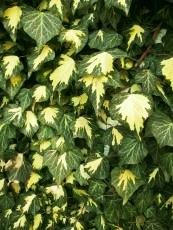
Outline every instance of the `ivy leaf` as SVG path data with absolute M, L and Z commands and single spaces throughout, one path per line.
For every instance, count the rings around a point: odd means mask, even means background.
M 85 83 L 84 84 L 87 89 L 88 87 L 89 95 L 92 96 L 90 97 L 94 99 L 92 103 L 93 103 L 93 105 L 97 112 L 99 110 L 101 102 L 101 98 L 102 100 L 105 93 L 105 91 L 104 84 L 108 81 L 108 77 L 101 75 L 103 76 L 99 76 L 95 77 L 94 75 L 87 75 L 83 77 L 78 81 Z
M 10 34 L 10 35 L 14 42 L 16 41 L 16 33 L 18 26 L 19 28 L 20 19 L 21 21 L 22 12 L 21 8 L 18 6 L 15 6 L 8 8 L 4 11 L 3 18 L 5 19 L 4 21 L 4 25 L 7 30 Z
M 38 182 L 41 178 L 41 177 L 38 173 L 32 172 L 31 172 L 30 176 L 27 182 L 26 189 L 27 190 L 28 190 L 33 186 L 31 185 L 35 185 L 37 182 L 38 184 Z
M 32 95 L 31 90 L 30 90 L 26 88 L 22 88 L 20 91 L 20 92 L 17 96 L 18 102 L 19 100 L 20 105 L 22 108 L 24 110 L 30 106 L 32 102 Z
M 148 151 L 143 143 L 135 138 L 131 137 L 125 137 L 122 142 L 119 148 L 118 153 L 120 157 L 120 162 L 123 164 L 137 164 L 141 162 L 146 156 L 148 152 Z
M 32 158 L 33 158 L 33 164 L 32 162 L 33 169 L 40 170 L 42 168 L 43 164 L 43 156 L 37 153 L 35 153 Z
M 104 182 L 97 180 L 92 180 L 89 184 L 89 188 L 88 190 L 90 195 L 92 196 L 96 196 L 98 197 L 104 194 L 106 188 L 106 184 Z
M 57 151 L 51 150 L 53 151 L 49 151 L 45 152 L 44 157 L 44 165 L 48 167 L 50 171 L 55 178 L 58 185 L 60 185 L 65 178 L 70 174 L 72 170 L 77 168 L 79 166 L 81 159 L 81 157 L 78 151 L 73 150 L 73 151 L 64 152 L 63 154 L 58 154 Z
M 161 62 L 162 67 L 163 65 L 162 69 L 162 73 L 165 77 L 166 79 L 170 81 L 172 89 L 173 91 L 173 75 L 172 70 L 173 60 L 173 56 L 172 58 L 166 59 L 162 61 Z
M 8 124 L 4 124 L 6 123 L 2 121 L 2 123 L 0 120 L 0 155 L 5 151 L 8 146 L 9 142 L 9 138 L 10 139 L 15 137 L 15 132 L 14 128 L 10 125 Z
M 57 17 L 53 14 L 50 12 L 42 12 L 34 10 L 30 11 L 26 11 L 23 16 L 22 21 L 24 31 L 32 38 L 35 40 L 38 46 L 39 47 L 40 47 L 46 43 L 54 37 L 59 34 L 61 26 L 61 22 L 58 17 Z
M 41 224 L 42 222 L 42 216 L 39 212 L 39 214 L 37 214 L 34 216 L 34 220 L 32 228 L 33 230 L 37 230 Z
M 149 123 L 151 128 L 151 131 L 153 135 L 156 139 L 160 147 L 167 146 L 173 146 L 173 137 L 172 139 L 173 131 L 173 121 L 165 114 L 160 112 L 158 113 L 153 114 L 151 118 Z
M 136 131 L 139 136 L 140 129 L 143 128 L 143 124 L 145 119 L 147 119 L 149 115 L 149 111 L 151 111 L 151 108 L 150 101 L 146 96 L 139 94 L 131 94 L 127 95 L 126 99 L 124 99 L 122 103 L 118 103 L 117 100 L 117 96 L 112 99 L 112 104 L 110 110 L 113 119 L 115 118 L 116 120 L 116 112 L 121 115 L 121 118 L 122 120 L 127 122 L 130 128 L 131 131 L 136 130 Z
M 87 172 L 91 172 L 89 173 L 94 174 L 97 170 L 101 164 L 103 159 L 104 158 L 100 157 L 96 159 L 88 162 L 88 163 L 83 167 L 89 171 Z
M 118 46 L 121 45 L 122 41 L 122 36 L 117 33 L 116 33 L 113 31 L 108 31 L 98 30 L 100 31 L 96 31 L 90 34 L 89 39 L 89 43 L 88 43 L 91 48 L 95 48 L 101 50 L 105 50 L 113 48 Z M 108 41 L 110 42 L 107 42 Z
M 47 101 L 49 97 L 50 94 L 48 88 L 44 85 L 38 85 L 40 86 L 36 86 L 34 90 L 32 98 L 33 97 L 35 101 L 36 102 L 40 102 Z
M 38 70 L 42 64 L 49 61 L 54 59 L 55 55 L 54 51 L 47 45 L 45 45 L 40 49 L 41 48 L 36 48 L 33 53 L 33 54 L 29 56 L 27 60 L 28 60 L 28 63 L 30 71 L 29 74 L 31 74 L 33 70 L 34 71 Z
M 8 79 L 14 75 L 18 74 L 23 67 L 23 66 L 20 61 L 18 56 L 12 55 L 8 55 L 10 56 L 4 56 L 2 60 L 4 71 L 5 69 L 4 74 L 6 79 Z
M 120 145 L 123 139 L 123 135 L 117 130 L 119 129 L 113 128 L 112 129 L 112 145 L 116 145 L 114 144 Z
M 23 131 L 25 135 L 30 137 L 31 136 L 37 131 L 39 127 L 38 124 L 36 115 L 31 111 L 26 111 L 25 116 L 25 122 L 24 126 Z
M 49 125 L 54 125 L 55 123 L 55 121 L 59 112 L 60 111 L 56 108 L 52 107 L 47 107 L 42 110 L 40 116 L 41 114 L 41 118 L 45 121 L 43 122 Z
M 117 192 L 123 199 L 123 205 L 125 205 L 129 199 L 133 194 L 144 182 L 143 182 L 139 173 L 136 169 L 136 168 L 130 170 L 128 169 L 123 170 L 120 168 L 116 167 L 112 170 L 111 175 L 111 182 L 112 184 L 115 188 Z
M 90 125 L 90 121 L 84 117 L 80 116 L 82 117 L 77 118 L 75 122 L 74 129 L 75 127 L 75 135 L 81 137 L 87 136 L 87 137 L 91 139 L 92 135 L 92 129 Z
M 75 61 L 71 58 L 66 55 L 61 55 L 61 61 L 60 59 L 59 64 L 60 66 L 55 69 L 50 75 L 50 80 L 52 81 L 53 91 L 59 84 L 59 86 L 63 85 L 63 88 L 67 87 L 68 83 L 69 83 L 70 79 L 76 71 Z
M 130 29 L 130 34 L 129 32 L 130 37 L 129 37 L 127 50 L 130 48 L 131 44 L 131 43 L 135 41 L 136 37 L 140 39 L 139 40 L 142 42 L 142 34 L 144 33 L 144 29 L 140 26 L 135 24 L 136 25 L 133 25 Z
M 159 158 L 159 165 L 162 170 L 165 177 L 165 179 L 168 183 L 169 182 L 172 176 L 173 179 L 173 166 L 172 168 L 173 160 L 173 154 L 171 151 L 170 153 L 166 153 L 162 154 Z
M 55 7 L 62 19 L 63 15 L 63 5 L 61 1 L 62 0 L 50 0 L 48 7 L 50 8 L 54 8 Z
M 60 185 L 56 186 L 58 185 L 52 185 L 47 187 L 46 188 L 46 193 L 48 194 L 52 194 L 55 200 L 61 199 L 60 198 L 65 196 L 64 190 L 62 186 Z
M 90 75 L 91 74 L 97 73 L 97 75 L 106 75 L 113 71 L 113 57 L 110 53 L 106 52 L 102 52 L 100 53 L 95 55 L 89 59 L 86 63 L 85 72 Z

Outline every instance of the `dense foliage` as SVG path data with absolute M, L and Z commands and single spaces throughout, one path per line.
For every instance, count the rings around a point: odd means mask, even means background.
M 1 229 L 5 230 L 16 229 L 34 230 L 38 229 L 95 230 L 108 230 L 112 229 L 121 230 L 173 230 L 172 214 L 173 206 L 173 73 L 173 6 L 171 1 L 155 0 L 148 1 L 134 0 L 54 0 L 32 1 L 20 0 L 16 1 L 6 0 L 0 2 L 0 215 Z

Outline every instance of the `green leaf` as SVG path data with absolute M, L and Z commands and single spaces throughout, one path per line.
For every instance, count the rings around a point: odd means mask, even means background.
M 9 143 L 9 139 L 13 138 L 15 137 L 15 133 L 14 129 L 11 125 L 5 124 L 5 122 L 0 121 L 0 156 L 7 148 Z
M 44 157 L 44 165 L 48 167 L 51 173 L 55 178 L 58 185 L 61 184 L 64 179 L 71 173 L 73 169 L 77 169 L 80 163 L 81 159 L 81 157 L 79 151 L 74 150 L 72 151 L 64 152 L 63 154 L 59 154 L 57 151 L 53 150 L 45 152 Z
M 158 144 L 160 147 L 167 146 L 173 146 L 173 137 L 172 139 L 173 133 L 173 122 L 166 114 L 159 112 L 160 113 L 155 113 L 151 118 L 149 123 L 151 128 L 151 131 L 153 135 L 156 139 Z
M 26 88 L 22 88 L 20 91 L 20 92 L 17 96 L 17 100 L 19 101 L 20 105 L 22 108 L 24 110 L 30 106 L 32 102 L 32 95 L 31 90 L 30 90 Z
M 58 17 L 57 17 L 53 14 L 49 12 L 42 12 L 34 10 L 32 11 L 26 11 L 23 16 L 22 21 L 24 31 L 32 38 L 34 39 L 39 47 L 43 45 L 53 38 L 54 37 L 59 34 L 61 26 L 61 22 Z
M 173 179 L 173 166 L 172 168 L 173 162 L 173 153 L 166 153 L 162 154 L 159 158 L 159 165 L 161 168 L 165 177 L 165 180 L 169 182 L 169 181 L 172 176 Z
M 113 48 L 118 46 L 121 45 L 122 41 L 122 36 L 120 34 L 116 33 L 113 31 L 108 31 L 98 30 L 100 31 L 96 31 L 90 34 L 89 39 L 89 43 L 88 43 L 91 48 L 95 48 L 101 50 L 105 50 Z
M 137 164 L 141 162 L 146 156 L 148 152 L 148 151 L 145 146 L 143 142 L 140 141 L 134 137 L 125 137 L 122 142 L 119 148 L 118 152 L 120 159 L 121 164 Z
M 127 169 L 124 170 L 120 168 L 116 167 L 112 170 L 111 175 L 111 183 L 115 188 L 117 192 L 123 199 L 123 205 L 125 205 L 130 198 L 137 189 L 144 183 L 138 170 L 134 167 L 131 170 Z
M 96 196 L 98 197 L 104 194 L 106 186 L 107 185 L 103 182 L 98 180 L 92 180 L 92 182 L 91 180 L 89 184 L 89 188 L 88 190 L 90 195 L 92 196 Z
M 113 6 L 117 7 L 119 9 L 124 11 L 126 15 L 128 15 L 130 8 L 132 0 L 115 0 L 117 1 L 111 0 L 105 0 L 105 3 L 106 7 L 111 8 Z

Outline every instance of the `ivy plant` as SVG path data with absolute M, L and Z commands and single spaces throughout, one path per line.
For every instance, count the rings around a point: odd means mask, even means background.
M 140 0 L 53 0 L 31 1 L 19 0 L 15 1 L 5 0 L 0 3 L 0 215 L 1 229 L 8 230 L 16 229 L 37 230 L 41 229 L 82 230 L 86 229 L 93 230 L 173 230 L 173 186 L 173 64 L 173 8 L 172 1 L 154 0 L 148 1 Z

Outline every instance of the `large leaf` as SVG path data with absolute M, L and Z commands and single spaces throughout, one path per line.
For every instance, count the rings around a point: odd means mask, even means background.
M 81 159 L 80 153 L 77 151 L 75 150 L 62 153 L 64 154 L 59 154 L 57 151 L 51 150 L 53 151 L 47 151 L 44 155 L 44 165 L 48 167 L 50 171 L 55 178 L 58 185 L 61 184 L 64 179 L 70 174 L 73 169 L 77 169 L 78 165 L 79 166 Z
M 172 139 L 173 133 L 173 121 L 165 114 L 160 112 L 155 114 L 151 117 L 151 119 L 149 123 L 151 130 L 152 133 L 156 139 L 160 147 L 167 146 L 165 145 L 172 146 L 173 146 L 173 137 Z
M 32 11 L 26 11 L 22 19 L 23 28 L 26 33 L 32 38 L 36 41 L 37 45 L 40 46 L 46 43 L 55 36 L 59 34 L 61 26 L 61 22 L 58 17 L 53 14 L 49 12 L 42 12 L 34 10 Z
M 149 99 L 145 96 L 141 94 L 129 94 L 123 99 L 123 96 L 119 98 L 117 98 L 117 96 L 112 99 L 112 104 L 110 109 L 111 115 L 113 119 L 115 118 L 116 120 L 116 115 L 117 113 L 122 116 L 121 117 L 122 120 L 127 122 L 130 128 L 131 131 L 136 130 L 136 131 L 139 136 L 140 129 L 143 128 L 143 124 L 145 119 L 147 119 L 149 115 L 149 111 L 151 111 L 151 103 Z M 122 103 L 119 102 L 119 100 L 123 100 Z
M 119 148 L 118 153 L 120 157 L 120 162 L 123 164 L 137 164 L 141 162 L 145 157 L 147 155 L 148 151 L 145 146 L 142 142 L 133 137 L 125 137 L 122 142 L 122 143 Z
M 144 183 L 141 178 L 141 176 L 138 170 L 135 169 L 137 168 L 130 169 L 132 170 L 126 169 L 124 170 L 120 168 L 116 167 L 112 170 L 111 175 L 111 182 L 112 184 L 115 188 L 117 192 L 123 199 L 123 205 L 125 205 L 129 199 L 138 188 Z

